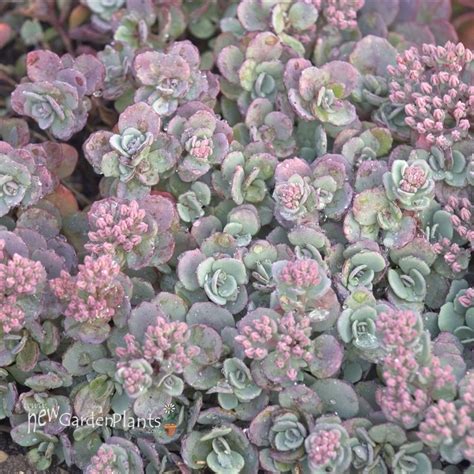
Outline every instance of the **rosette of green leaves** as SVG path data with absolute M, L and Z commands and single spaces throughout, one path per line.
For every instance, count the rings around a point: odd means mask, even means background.
M 253 280 L 252 285 L 257 291 L 268 294 L 269 292 L 273 290 L 272 271 L 272 265 L 278 258 L 277 248 L 265 240 L 255 240 L 248 249 L 248 252 L 244 255 L 243 260 L 246 267 L 250 272 Z
M 179 163 L 178 170 L 179 176 L 183 181 L 190 182 L 194 181 L 208 172 L 212 166 L 220 164 L 228 152 L 229 144 L 232 139 L 232 130 L 226 122 L 219 120 L 211 108 L 199 102 L 192 102 L 181 107 L 168 125 L 168 133 L 179 140 L 184 151 L 184 155 Z
M 188 190 L 179 194 L 177 206 L 177 210 L 180 218 L 183 222 L 193 222 L 205 215 L 205 207 L 209 205 L 211 201 L 211 191 L 208 185 L 199 181 L 197 181 L 192 183 Z
M 467 182 L 467 167 L 469 159 L 469 154 L 465 155 L 462 150 L 456 149 L 456 146 L 443 150 L 433 146 L 429 151 L 421 149 L 412 150 L 409 159 L 413 161 L 417 159 L 424 160 L 429 164 L 432 172 L 432 177 L 435 182 L 443 182 L 450 186 L 458 188 L 465 186 Z M 474 151 L 474 141 L 466 143 L 470 144 L 471 156 Z
M 353 346 L 359 356 L 370 361 L 376 361 L 380 342 L 377 337 L 376 324 L 377 314 L 385 309 L 385 306 L 377 303 L 375 298 L 367 288 L 361 287 L 354 290 L 344 303 L 345 308 L 337 320 L 337 327 L 339 335 L 344 342 Z
M 136 76 L 141 85 L 135 93 L 135 102 L 146 101 L 160 116 L 169 116 L 173 114 L 180 104 L 198 99 L 208 91 L 209 87 L 207 76 L 199 71 L 200 58 L 198 49 L 189 41 L 179 41 L 171 44 L 166 52 L 148 51 L 136 55 L 133 64 L 133 68 Z
M 31 51 L 27 57 L 27 73 L 30 81 L 19 84 L 12 94 L 11 102 L 13 110 L 21 115 L 25 115 L 34 119 L 42 130 L 50 130 L 55 137 L 65 141 L 83 128 L 86 122 L 89 105 L 89 96 L 102 87 L 105 74 L 105 69 L 101 62 L 92 55 L 86 54 L 81 55 L 74 59 L 69 55 L 65 55 L 61 58 L 50 51 Z
M 121 97 L 126 92 L 130 90 L 130 84 L 127 79 L 131 68 L 131 64 L 133 57 L 131 48 L 126 44 L 122 47 L 106 45 L 104 49 L 96 54 L 105 68 L 105 74 L 104 85 L 102 95 L 106 100 L 115 100 Z
M 27 148 L 13 149 L 8 143 L 0 141 L 0 217 L 6 214 L 13 208 L 18 206 L 27 207 L 37 203 L 43 197 L 52 191 L 56 183 L 52 175 L 46 166 L 45 158 L 39 153 L 33 153 Z
M 235 358 L 225 359 L 222 369 L 225 380 L 221 381 L 206 393 L 217 393 L 218 402 L 221 407 L 226 410 L 233 410 L 240 404 L 246 404 L 257 398 L 262 393 L 262 389 L 255 384 L 250 371 L 242 360 Z
M 274 102 L 278 95 L 284 90 L 283 81 L 284 64 L 282 63 L 283 45 L 277 36 L 267 31 L 257 34 L 248 44 L 244 52 L 236 46 L 232 45 L 226 47 L 221 50 L 217 59 L 217 64 L 225 82 L 222 87 L 225 95 L 233 100 L 237 94 L 237 103 L 244 113 L 253 99 L 260 98 L 266 98 Z
M 245 266 L 241 260 L 226 256 L 219 257 L 207 256 L 199 250 L 192 250 L 184 253 L 178 263 L 177 272 L 180 282 L 187 291 L 194 292 L 198 290 L 203 291 L 206 297 L 211 301 L 221 306 L 224 306 L 232 312 L 235 313 L 243 309 L 247 301 L 247 294 L 245 289 L 245 285 L 248 281 L 248 276 Z
M 426 161 L 418 159 L 410 162 L 399 160 L 393 162 L 391 170 L 384 174 L 383 181 L 388 199 L 397 203 L 401 208 L 416 211 L 421 210 L 429 206 L 432 199 L 434 188 L 434 183 L 430 167 Z
M 364 37 L 358 41 L 349 56 L 349 62 L 360 72 L 361 76 L 360 80 L 352 94 L 352 99 L 356 102 L 358 109 L 360 109 L 365 113 L 369 113 L 383 104 L 388 101 L 389 88 L 388 87 L 388 78 L 387 65 L 396 65 L 396 59 L 397 51 L 393 45 L 384 37 L 370 34 L 366 36 L 364 32 Z
M 372 290 L 374 284 L 376 284 L 383 276 L 387 263 L 385 259 L 381 253 L 380 248 L 377 243 L 369 240 L 361 240 L 345 249 L 343 255 L 345 259 L 343 266 L 341 275 L 342 279 L 342 283 L 350 292 L 361 286 L 366 288 Z
M 323 296 L 330 286 L 330 280 L 327 275 L 327 270 L 322 260 L 313 259 L 303 259 L 311 263 L 316 274 L 313 277 L 314 284 L 306 286 L 301 286 L 293 281 L 287 282 L 281 277 L 281 273 L 291 262 L 287 260 L 279 260 L 272 264 L 272 274 L 275 284 L 276 289 L 274 295 L 278 302 L 285 311 L 290 311 L 298 309 L 305 311 L 309 310 L 314 307 L 318 299 Z
M 99 456 L 102 449 L 107 452 L 109 460 L 104 467 L 101 462 L 100 465 L 101 469 L 107 470 L 107 469 L 118 474 L 143 474 L 143 463 L 138 448 L 132 442 L 117 436 L 111 436 L 99 449 Z M 92 474 L 98 471 L 94 464 L 94 458 L 91 464 L 87 466 L 84 472 L 87 474 Z
M 351 175 L 351 167 L 348 161 L 342 155 L 334 154 L 327 154 L 317 158 L 311 165 L 312 171 L 312 186 L 314 190 L 314 197 L 316 204 L 316 209 L 324 212 L 326 217 L 337 220 L 340 219 L 351 203 L 353 193 L 352 188 L 348 182 Z
M 296 145 L 293 135 L 293 119 L 284 113 L 279 111 L 274 110 L 274 107 L 271 101 L 265 98 L 257 98 L 249 106 L 245 119 L 245 123 L 250 133 L 252 140 L 257 142 L 261 141 L 267 146 L 270 152 L 279 158 L 285 158 L 289 156 L 294 152 Z
M 317 437 L 320 432 L 331 431 L 337 431 L 340 435 L 336 455 L 331 457 L 331 460 L 324 464 L 314 464 L 309 457 L 306 460 L 306 464 L 311 474 L 321 474 L 329 472 L 342 473 L 348 469 L 352 461 L 352 457 L 351 440 L 347 431 L 339 422 L 337 418 L 321 418 L 314 426 L 305 442 L 306 453 L 310 452 L 312 441 Z
M 311 167 L 303 160 L 299 158 L 293 158 L 284 160 L 278 164 L 275 170 L 275 185 L 273 195 L 276 204 L 274 212 L 276 219 L 283 225 L 288 226 L 292 226 L 302 220 L 307 221 L 312 219 L 315 220 L 317 216 L 316 199 L 311 181 Z
M 126 0 L 83 0 L 83 2 L 95 15 L 99 16 L 101 20 L 110 21 L 114 13 L 124 6 Z
M 384 447 L 384 457 L 388 466 L 390 466 L 394 474 L 403 474 L 407 472 L 412 472 L 415 474 L 423 474 L 428 472 L 432 472 L 431 460 L 424 451 L 423 443 L 419 440 L 414 442 L 408 442 L 395 448 L 390 444 L 386 444 Z
M 474 341 L 474 298 L 467 297 L 466 293 L 473 291 L 466 280 L 453 280 L 448 294 L 446 298 L 446 302 L 440 309 L 438 319 L 438 325 L 440 330 L 452 333 L 464 344 L 472 344 Z M 463 298 L 467 300 L 462 304 L 459 300 Z
M 347 139 L 342 146 L 341 153 L 352 165 L 360 166 L 365 160 L 375 160 L 387 154 L 391 149 L 393 140 L 388 129 L 378 127 L 374 127 Z M 341 136 L 345 132 L 341 132 Z
M 423 304 L 427 291 L 427 286 L 425 278 L 431 273 L 430 266 L 422 259 L 415 256 L 407 256 L 401 258 L 397 261 L 398 269 L 390 268 L 388 271 L 387 276 L 389 284 L 389 295 L 397 302 L 406 304 L 415 303 Z
M 249 441 L 241 429 L 233 425 L 223 424 L 222 426 L 213 428 L 211 431 L 205 432 L 193 431 L 184 437 L 181 444 L 181 455 L 186 465 L 192 469 L 200 469 L 207 468 L 218 474 L 248 474 L 257 472 L 258 466 L 258 461 L 256 449 Z
M 303 413 L 295 409 L 285 408 L 277 405 L 273 405 L 266 408 L 257 415 L 251 422 L 248 435 L 252 444 L 260 448 L 259 457 L 261 467 L 266 470 L 272 472 L 287 472 L 292 470 L 298 462 L 302 460 L 305 454 L 304 443 L 305 439 L 308 434 L 312 419 L 311 415 Z
M 267 148 L 260 143 L 252 143 L 243 149 L 237 149 L 237 143 L 233 142 L 230 151 L 223 160 L 219 169 L 214 171 L 212 178 L 213 185 L 217 193 L 228 199 L 232 199 L 237 205 L 248 203 L 257 205 L 258 203 L 262 202 L 269 192 L 268 185 L 273 177 L 278 161 L 276 157 L 267 151 Z
M 226 233 L 233 236 L 236 242 L 239 247 L 246 247 L 251 242 L 253 237 L 257 234 L 261 227 L 260 220 L 257 209 L 251 205 L 243 205 L 234 208 L 229 212 L 226 225 L 223 230 Z
M 310 61 L 300 58 L 289 60 L 285 68 L 284 79 L 290 103 L 298 116 L 305 120 L 315 120 L 339 127 L 348 125 L 356 119 L 355 107 L 347 99 L 355 88 L 359 78 L 359 73 L 352 65 L 343 61 L 332 61 L 319 68 L 312 65 Z
M 160 177 L 167 177 L 174 167 L 181 152 L 181 148 L 178 141 L 174 137 L 160 132 L 161 118 L 148 104 L 141 102 L 128 107 L 120 116 L 118 124 L 118 134 L 106 131 L 98 131 L 92 134 L 85 143 L 83 148 L 86 157 L 97 173 L 113 179 L 116 196 L 129 199 L 145 197 L 152 187 L 160 182 Z

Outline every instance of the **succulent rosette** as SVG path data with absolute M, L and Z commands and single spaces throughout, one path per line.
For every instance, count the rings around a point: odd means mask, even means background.
M 194 469 L 201 469 L 205 467 L 218 474 L 231 473 L 240 473 L 244 474 L 257 472 L 258 459 L 255 447 L 251 445 L 242 430 L 233 425 L 224 425 L 205 432 L 193 431 L 184 437 L 181 446 L 181 454 L 186 463 Z M 199 459 L 195 457 L 198 455 Z
M 213 174 L 213 185 L 217 192 L 227 198 L 231 199 L 238 205 L 246 203 L 258 204 L 262 202 L 269 193 L 269 183 L 272 179 L 278 162 L 276 157 L 267 151 L 265 146 L 257 143 L 251 143 L 245 149 L 239 150 L 233 150 L 234 141 L 229 151 L 221 164 L 220 170 L 216 170 Z
M 346 99 L 355 88 L 359 75 L 358 71 L 348 63 L 340 61 L 334 61 L 326 64 L 320 68 L 313 66 L 310 61 L 298 58 L 289 60 L 286 66 L 284 77 L 290 103 L 298 116 L 305 120 L 316 120 L 336 126 L 346 126 L 356 119 L 355 107 Z
M 248 273 L 242 261 L 236 258 L 224 256 L 220 258 L 211 256 L 207 257 L 200 250 L 185 252 L 180 259 L 178 264 L 177 271 L 180 281 L 185 289 L 192 292 L 201 289 L 209 300 L 221 306 L 225 306 L 232 312 L 239 312 L 246 303 L 247 295 L 244 284 L 248 282 Z
M 93 474 L 99 472 L 105 472 L 110 471 L 122 474 L 130 474 L 134 473 L 139 474 L 144 472 L 143 465 L 138 448 L 132 443 L 122 438 L 116 437 L 111 437 L 103 444 L 99 448 L 97 452 L 92 458 L 90 463 L 84 471 L 88 474 Z
M 275 109 L 271 101 L 265 98 L 256 98 L 250 105 L 245 118 L 245 124 L 253 141 L 258 142 L 263 142 L 268 148 L 270 152 L 279 158 L 289 157 L 293 152 L 295 148 L 295 140 L 292 135 L 293 133 L 293 119 L 284 113 Z
M 307 463 L 309 470 L 312 474 L 318 474 L 328 472 L 345 472 L 349 467 L 352 460 L 352 451 L 350 445 L 350 438 L 345 428 L 335 420 L 328 419 L 327 421 L 323 419 L 318 421 L 305 441 L 305 447 L 307 455 Z
M 431 170 L 428 164 L 423 160 L 415 160 L 411 162 L 407 162 L 400 160 L 395 160 L 392 165 L 391 170 L 384 174 L 383 180 L 388 199 L 394 201 L 401 207 L 408 210 L 421 210 L 429 206 L 433 195 L 434 187 L 434 183 Z
M 177 138 L 181 143 L 183 150 L 183 155 L 178 167 L 178 172 L 181 179 L 187 182 L 195 181 L 210 170 L 212 166 L 220 164 L 227 153 L 232 136 L 232 129 L 223 121 L 218 119 L 212 109 L 199 102 L 190 102 L 179 109 L 168 125 L 168 133 Z
M 22 149 L 13 149 L 7 142 L 0 142 L 0 216 L 7 214 L 11 209 L 19 206 L 23 207 L 27 207 L 37 203 L 40 199 L 53 190 L 55 180 L 53 176 L 47 168 L 44 158 L 40 153 L 36 155 L 26 148 Z
M 181 148 L 178 141 L 171 136 L 160 131 L 161 121 L 160 116 L 147 104 L 140 102 L 125 109 L 120 116 L 118 124 L 118 133 L 115 134 L 107 131 L 99 131 L 92 134 L 84 145 L 84 151 L 87 159 L 98 173 L 114 180 L 117 196 L 124 198 L 138 198 L 145 197 L 153 186 L 159 183 L 161 176 L 165 176 L 173 171 L 181 152 Z
M 171 116 L 181 104 L 185 102 L 206 98 L 212 91 L 206 74 L 199 71 L 199 65 L 200 59 L 198 49 L 188 41 L 180 41 L 172 44 L 165 52 L 153 51 L 148 51 L 138 54 L 135 58 L 133 64 L 133 70 L 141 86 L 135 93 L 135 102 L 143 101 L 152 106 L 153 110 L 161 116 Z
M 276 405 L 270 405 L 257 415 L 252 421 L 249 428 L 249 438 L 256 446 L 262 448 L 259 454 L 259 459 L 263 468 L 270 471 L 279 472 L 289 472 L 299 462 L 304 458 L 305 454 L 304 443 L 309 431 L 309 426 L 311 423 L 311 416 L 306 416 L 300 413 L 296 410 L 289 409 Z
M 42 130 L 50 130 L 55 137 L 63 140 L 68 139 L 85 126 L 89 104 L 87 96 L 91 95 L 101 87 L 105 76 L 105 69 L 101 62 L 93 56 L 85 54 L 73 59 L 70 55 L 65 55 L 61 58 L 52 52 L 48 51 L 32 51 L 27 58 L 27 71 L 30 82 L 26 82 L 19 85 L 12 94 L 12 107 L 19 114 L 28 116 L 34 119 Z

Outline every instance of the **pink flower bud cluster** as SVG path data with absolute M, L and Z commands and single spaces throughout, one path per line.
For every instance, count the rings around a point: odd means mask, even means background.
M 417 324 L 419 320 L 417 314 L 411 311 L 390 311 L 379 314 L 379 315 L 376 321 L 376 328 L 383 336 L 383 342 L 386 347 L 391 348 L 412 346 L 418 342 L 420 335 L 420 331 Z
M 320 269 L 318 264 L 315 260 L 307 259 L 299 259 L 297 260 L 288 262 L 278 275 L 278 279 L 287 285 L 302 288 L 309 288 L 318 285 L 321 281 Z
M 151 386 L 153 370 L 147 361 L 143 359 L 137 359 L 125 362 L 119 362 L 117 365 L 116 379 L 120 381 L 124 389 L 130 397 L 135 398 L 142 394 L 145 390 Z
M 376 393 L 376 399 L 387 419 L 401 424 L 406 428 L 414 428 L 423 417 L 423 413 L 431 406 L 434 393 L 456 383 L 450 366 L 442 367 L 439 358 L 431 355 L 422 365 L 417 354 L 422 350 L 421 343 L 423 328 L 417 315 L 410 311 L 390 311 L 380 314 L 376 322 L 377 330 L 381 333 L 383 344 L 387 352 L 383 365 L 383 375 L 386 387 L 379 387 Z
M 279 202 L 287 209 L 296 210 L 301 206 L 302 202 L 301 202 L 305 195 L 305 192 L 300 183 L 283 183 L 276 188 Z
M 472 249 L 474 242 L 474 227 L 473 206 L 471 202 L 468 198 L 458 198 L 454 196 L 449 196 L 448 203 L 443 209 L 451 214 L 451 222 L 454 228 L 459 235 L 469 241 Z
M 189 326 L 183 322 L 169 322 L 164 317 L 158 316 L 155 325 L 151 325 L 146 328 L 143 352 L 144 358 L 150 361 L 157 361 L 167 372 L 182 373 L 185 367 L 189 365 L 193 357 L 199 354 L 200 350 L 197 346 L 187 344 L 190 337 Z
M 442 445 L 452 446 L 456 446 L 463 456 L 470 462 L 474 462 L 474 377 L 468 373 L 460 384 L 462 388 L 462 393 L 457 403 L 453 402 L 442 400 L 428 409 L 425 419 L 420 425 L 419 437 L 426 444 L 431 447 L 439 449 Z
M 149 228 L 148 224 L 144 221 L 146 214 L 145 210 L 140 208 L 138 202 L 134 200 L 129 203 L 121 203 L 114 199 L 107 199 L 93 203 L 88 215 L 90 230 L 88 234 L 89 242 L 85 245 L 85 249 L 96 255 L 107 254 L 115 255 L 118 251 L 126 253 L 130 252 L 142 242 L 144 234 L 148 232 Z
M 457 273 L 465 269 L 469 261 L 470 255 L 471 253 L 469 249 L 462 248 L 458 244 L 452 243 L 448 238 L 443 238 L 432 246 L 434 252 L 442 257 L 445 262 L 454 273 Z
M 113 450 L 113 448 L 105 444 L 103 444 L 92 458 L 90 463 L 86 471 L 87 474 L 114 474 L 117 472 L 114 466 L 116 460 L 116 456 Z
M 188 324 L 181 322 L 170 322 L 162 316 L 158 316 L 155 324 L 148 326 L 145 332 L 143 347 L 139 347 L 134 336 L 127 334 L 124 338 L 126 344 L 126 348 L 117 348 L 116 353 L 120 358 L 138 357 L 142 357 L 151 364 L 155 363 L 159 363 L 159 370 L 163 370 L 168 373 L 182 373 L 187 366 L 191 363 L 193 357 L 197 356 L 200 351 L 199 347 L 189 344 L 190 333 Z
M 340 453 L 339 452 L 341 445 L 341 432 L 336 429 L 329 429 L 327 430 L 321 430 L 314 433 L 309 436 L 305 444 L 309 462 L 312 467 L 325 466 L 331 462 L 336 460 Z
M 264 358 L 271 352 L 276 352 L 277 356 L 275 363 L 279 369 L 283 369 L 288 366 L 291 360 L 302 360 L 309 363 L 313 358 L 310 336 L 311 334 L 311 322 L 308 316 L 304 315 L 297 315 L 294 313 L 287 313 L 277 322 L 265 315 L 262 316 L 241 327 L 240 333 L 235 339 L 244 349 L 245 355 L 252 359 L 260 360 Z M 297 376 L 297 371 L 293 368 L 288 368 L 287 375 L 290 380 L 295 380 Z
M 24 326 L 25 314 L 21 304 L 23 299 L 36 294 L 44 284 L 46 280 L 46 272 L 42 264 L 29 259 L 18 254 L 14 254 L 12 258 L 8 259 L 5 263 L 0 263 L 0 324 L 4 333 L 20 330 Z M 0 241 L 2 256 L 4 260 L 6 256 L 3 250 L 5 245 L 4 241 Z
M 474 112 L 474 86 L 463 81 L 462 73 L 473 59 L 473 53 L 460 43 L 447 42 L 444 47 L 430 44 L 423 44 L 421 51 L 414 46 L 397 56 L 397 66 L 388 66 L 388 71 L 391 76 L 390 89 L 390 101 L 397 106 L 405 106 L 406 119 L 405 123 L 419 134 L 430 146 L 435 145 L 440 148 L 445 149 L 466 136 L 470 127 L 470 118 Z
M 357 26 L 357 13 L 364 5 L 364 0 L 316 0 L 315 4 L 318 9 L 322 9 L 324 16 L 329 24 L 340 30 L 352 29 Z
M 79 265 L 79 271 L 76 276 L 72 276 L 63 270 L 60 277 L 50 281 L 51 288 L 56 296 L 67 305 L 64 313 L 66 317 L 70 317 L 79 322 L 85 322 L 97 320 L 107 322 L 116 314 L 117 308 L 123 299 L 124 291 L 118 279 L 120 272 L 120 267 L 108 254 L 94 259 L 90 256 L 86 256 L 83 264 Z

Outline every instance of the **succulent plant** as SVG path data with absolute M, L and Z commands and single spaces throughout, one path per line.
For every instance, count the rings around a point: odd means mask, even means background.
M 167 262 L 172 256 L 174 249 L 174 241 L 170 231 L 170 227 L 176 219 L 176 212 L 171 202 L 166 198 L 159 196 L 150 196 L 140 201 L 122 201 L 116 198 L 110 198 L 100 201 L 96 201 L 88 212 L 89 230 L 88 236 L 89 240 L 83 247 L 94 255 L 111 255 L 121 265 L 135 270 L 148 266 L 158 266 Z
M 184 437 L 181 449 L 181 454 L 186 464 L 194 469 L 201 469 L 205 467 L 218 474 L 227 472 L 232 473 L 247 473 L 256 472 L 257 468 L 257 457 L 255 449 L 249 442 L 243 432 L 238 428 L 233 425 L 224 425 L 205 432 L 193 431 Z
M 85 126 L 89 104 L 87 96 L 91 95 L 101 87 L 105 76 L 105 69 L 101 62 L 91 55 L 82 55 L 75 59 L 67 54 L 61 58 L 51 51 L 32 51 L 27 58 L 27 71 L 30 81 L 19 85 L 12 94 L 12 107 L 19 114 L 28 116 L 34 119 L 42 130 L 48 129 L 56 137 L 63 140 L 68 139 Z
M 340 61 L 335 61 L 328 63 L 321 68 L 313 67 L 309 61 L 300 58 L 288 61 L 284 75 L 284 79 L 288 94 L 289 100 L 297 115 L 306 120 L 316 120 L 336 126 L 346 126 L 356 119 L 355 107 L 346 99 L 354 89 L 358 79 L 358 71 L 348 63 Z
M 36 204 L 39 200 L 47 194 L 53 191 L 55 181 L 53 176 L 47 168 L 44 155 L 40 154 L 33 154 L 29 149 L 13 149 L 7 142 L 0 142 L 0 153 L 1 157 L 0 172 L 0 180 L 1 184 L 0 193 L 0 217 L 6 214 L 13 208 L 21 206 L 26 207 Z
M 286 408 L 276 405 L 270 405 L 257 415 L 252 421 L 249 428 L 249 440 L 258 447 L 264 448 L 260 451 L 259 457 L 260 463 L 264 469 L 272 471 L 285 472 L 290 471 L 300 461 L 304 458 L 305 454 L 304 443 L 309 431 L 309 426 L 312 417 L 303 415 L 296 410 Z
M 142 52 L 135 57 L 133 64 L 133 70 L 141 86 L 135 93 L 135 102 L 143 101 L 152 106 L 155 112 L 162 116 L 171 116 L 182 103 L 205 98 L 210 92 L 210 86 L 206 75 L 199 71 L 199 53 L 196 47 L 188 41 L 183 41 L 172 44 L 165 52 L 153 51 Z
M 317 474 L 327 472 L 344 472 L 350 466 L 352 459 L 352 451 L 350 445 L 350 439 L 348 434 L 344 427 L 335 420 L 328 419 L 327 421 L 320 419 L 314 426 L 311 432 L 305 441 L 305 447 L 307 455 L 307 462 L 310 472 Z
M 462 342 L 466 344 L 472 344 L 474 336 L 474 323 L 473 319 L 474 315 L 474 292 L 466 280 L 453 280 L 448 294 L 446 298 L 446 303 L 441 306 L 438 317 L 438 325 L 441 331 L 447 331 L 453 333 Z
M 210 170 L 212 165 L 217 165 L 221 163 L 227 153 L 232 134 L 230 127 L 223 121 L 217 119 L 212 109 L 199 102 L 192 102 L 180 108 L 168 125 L 168 133 L 179 139 L 183 149 L 183 156 L 178 167 L 179 176 L 183 181 L 190 182 L 195 181 Z
M 101 445 L 97 452 L 92 458 L 90 463 L 84 471 L 88 474 L 92 474 L 109 470 L 119 472 L 120 474 L 143 473 L 143 463 L 140 457 L 139 451 L 134 444 L 122 438 L 112 437 L 105 443 Z
M 151 187 L 159 183 L 160 177 L 170 173 L 174 168 L 181 151 L 178 141 L 166 134 L 160 132 L 161 121 L 159 115 L 147 104 L 140 102 L 125 109 L 120 116 L 117 135 L 107 131 L 99 131 L 92 134 L 83 146 L 86 157 L 97 172 L 116 181 L 117 196 L 130 199 L 145 197 L 149 192 Z
M 415 160 L 409 163 L 399 160 L 393 162 L 391 170 L 384 174 L 383 180 L 388 199 L 397 203 L 401 208 L 409 210 L 421 210 L 429 206 L 432 196 L 434 188 L 434 181 L 432 177 L 431 170 L 427 163 L 422 160 Z
M 261 472 L 360 474 L 474 474 L 474 292 L 472 284 L 474 153 L 472 132 L 474 67 L 463 10 L 474 0 L 459 0 L 453 8 L 449 0 L 230 0 L 90 0 L 5 2 L 0 11 L 0 360 L 0 419 L 10 426 L 12 442 L 21 446 L 32 471 L 143 474 L 203 472 L 253 474 Z

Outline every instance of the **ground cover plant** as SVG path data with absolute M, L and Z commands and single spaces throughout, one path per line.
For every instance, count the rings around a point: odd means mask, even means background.
M 471 258 L 474 236 L 474 62 L 468 0 L 454 6 L 460 16 L 451 24 L 452 6 L 449 0 L 24 0 L 0 4 L 0 419 L 36 473 L 59 467 L 88 474 L 237 473 L 474 474 L 474 281 Z

